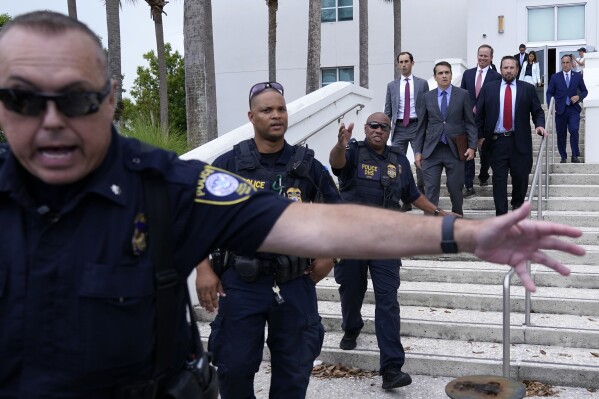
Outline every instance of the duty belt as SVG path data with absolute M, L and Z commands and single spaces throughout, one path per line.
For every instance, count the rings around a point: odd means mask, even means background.
M 310 259 L 283 255 L 270 259 L 239 256 L 232 256 L 228 258 L 227 267 L 233 267 L 239 276 L 246 282 L 254 282 L 262 275 L 273 275 L 278 284 L 282 284 L 305 274 L 305 271 L 311 263 Z

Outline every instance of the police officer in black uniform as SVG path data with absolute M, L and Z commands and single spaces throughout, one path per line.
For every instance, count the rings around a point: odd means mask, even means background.
M 369 116 L 365 125 L 365 141 L 351 139 L 353 122 L 347 128 L 341 123 L 337 144 L 331 149 L 329 161 L 333 172 L 339 179 L 340 192 L 344 201 L 396 210 L 400 210 L 400 202 L 414 205 L 426 213 L 436 215 L 447 215 L 444 211 L 432 204 L 416 187 L 408 160 L 398 147 L 387 145 L 391 126 L 389 118 L 383 113 L 378 112 Z M 376 304 L 375 317 L 375 329 L 380 352 L 380 372 L 383 377 L 383 389 L 390 389 L 409 385 L 412 381 L 409 374 L 401 371 L 405 358 L 404 350 L 400 340 L 400 317 L 397 293 L 400 284 L 399 271 L 401 259 L 380 259 L 358 260 L 343 259 L 335 268 L 335 278 L 339 286 L 343 319 L 342 327 L 345 332 L 340 344 L 340 348 L 346 350 L 354 349 L 357 344 L 356 340 L 364 324 L 360 312 L 367 287 L 367 274 L 369 269 L 373 284 Z
M 208 347 L 214 354 L 219 376 L 221 398 L 254 398 L 253 380 L 262 360 L 264 341 L 264 327 L 268 324 L 268 344 L 271 356 L 271 379 L 270 398 L 304 398 L 314 360 L 320 353 L 324 332 L 318 312 L 315 284 L 330 272 L 333 266 L 332 258 L 314 260 L 275 254 L 259 254 L 255 256 L 245 256 L 241 253 L 220 253 L 213 255 L 213 263 L 221 277 L 220 282 L 205 262 L 198 267 L 197 280 L 198 296 L 202 305 L 212 311 L 218 304 L 218 313 L 213 323 Z M 240 142 L 230 151 L 217 158 L 213 165 L 238 174 L 259 190 L 271 191 L 298 202 L 340 202 L 340 197 L 336 185 L 321 163 L 314 159 L 314 152 L 303 146 L 292 146 L 283 139 L 289 122 L 282 86 L 275 81 L 255 84 L 250 91 L 250 110 L 247 115 L 254 127 L 254 138 Z M 216 293 L 224 294 L 217 303 Z
M 110 81 L 105 54 L 98 38 L 87 26 L 58 13 L 40 11 L 16 17 L 0 31 L 0 122 L 9 144 L 0 145 L 0 374 L 0 398 L 101 399 L 161 399 L 165 384 L 155 378 L 157 295 L 165 279 L 156 275 L 150 250 L 159 247 L 161 237 L 148 233 L 156 226 L 147 216 L 149 198 L 143 192 L 149 176 L 163 182 L 169 217 L 163 236 L 168 235 L 173 243 L 172 264 L 175 271 L 165 283 L 186 288 L 186 276 L 213 248 L 226 248 L 241 254 L 258 251 L 300 254 L 311 256 L 373 256 L 380 252 L 401 256 L 417 247 L 420 252 L 439 253 L 441 223 L 424 222 L 417 242 L 409 234 L 386 246 L 378 235 L 378 225 L 413 220 L 409 215 L 368 214 L 358 206 L 302 205 L 267 192 L 257 192 L 246 180 L 198 161 L 184 161 L 164 150 L 144 148 L 139 141 L 122 137 L 112 127 L 116 85 Z M 477 252 L 482 258 L 500 263 L 510 262 L 501 255 L 506 252 L 525 261 L 543 246 L 580 254 L 576 246 L 554 239 L 546 246 L 547 235 L 575 235 L 579 232 L 565 226 L 525 222 L 526 204 L 521 210 L 486 222 L 455 222 L 455 247 Z M 178 288 L 171 310 L 175 321 L 170 325 L 175 344 L 167 357 L 167 378 L 182 371 L 191 349 L 191 329 L 186 320 L 185 290 Z M 367 242 L 355 240 L 347 233 L 354 218 L 362 218 L 361 224 L 372 238 Z M 523 267 L 516 267 L 528 287 L 535 287 Z M 548 257 L 546 263 L 564 274 L 567 268 Z

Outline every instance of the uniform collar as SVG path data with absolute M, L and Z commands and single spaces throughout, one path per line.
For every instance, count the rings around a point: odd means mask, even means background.
M 86 195 L 90 193 L 95 193 L 123 206 L 126 204 L 126 188 L 130 188 L 125 185 L 126 178 L 123 167 L 123 160 L 122 138 L 113 127 L 111 134 L 111 142 L 105 158 L 101 164 L 91 175 L 86 178 L 86 182 L 68 199 L 62 208 L 63 213 L 68 211 Z M 8 146 L 2 146 L 0 150 L 0 157 L 5 159 L 0 169 L 0 192 L 4 192 L 19 203 L 26 205 L 33 205 L 34 201 L 22 180 L 23 173 L 27 173 L 18 162 Z

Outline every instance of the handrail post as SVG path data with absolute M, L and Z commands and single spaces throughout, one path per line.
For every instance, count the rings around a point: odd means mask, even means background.
M 511 323 L 510 318 L 511 314 L 510 299 L 510 290 L 511 278 L 515 272 L 514 269 L 510 269 L 510 271 L 505 275 L 503 285 L 503 376 L 510 379 L 510 348 L 511 342 L 510 333 Z

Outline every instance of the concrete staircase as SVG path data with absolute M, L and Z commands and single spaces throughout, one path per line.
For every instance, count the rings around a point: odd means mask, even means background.
M 592 388 L 599 388 L 599 266 L 599 198 L 599 164 L 550 164 L 550 199 L 544 203 L 543 219 L 570 224 L 581 228 L 585 234 L 575 241 L 586 247 L 588 254 L 583 258 L 558 254 L 554 255 L 572 268 L 572 276 L 565 278 L 537 264 L 532 267 L 538 290 L 532 297 L 531 326 L 524 326 L 524 290 L 515 277 L 511 294 L 511 377 L 519 380 L 530 379 L 555 385 Z M 454 377 L 478 374 L 502 375 L 502 282 L 508 267 L 481 262 L 469 254 L 426 256 L 403 259 L 399 294 L 402 342 L 406 351 L 405 371 L 414 374 Z M 319 359 L 326 363 L 337 363 L 369 370 L 379 370 L 379 353 L 374 332 L 374 296 L 370 282 L 362 310 L 365 324 L 354 351 L 339 350 L 339 342 L 342 336 L 338 286 L 330 275 L 317 285 L 320 311 L 326 331 L 324 345 Z M 464 201 L 465 218 L 494 217 L 492 186 L 479 188 L 477 179 L 475 185 L 478 195 Z M 202 311 L 198 311 L 202 336 L 207 337 L 210 330 L 208 323 L 211 317 Z M 449 197 L 442 190 L 441 208 L 450 209 Z

